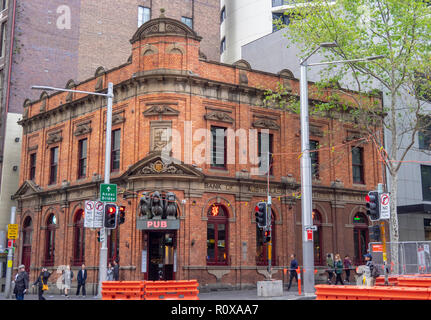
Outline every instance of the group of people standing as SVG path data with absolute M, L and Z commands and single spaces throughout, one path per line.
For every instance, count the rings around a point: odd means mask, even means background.
M 328 274 L 328 278 L 327 280 L 328 284 L 333 284 L 333 277 L 335 273 L 335 284 L 336 286 L 339 282 L 342 286 L 345 283 L 350 283 L 350 272 L 352 268 L 352 262 L 349 256 L 347 254 L 342 261 L 339 254 L 337 254 L 335 256 L 333 260 L 332 255 L 330 252 L 327 256 L 326 263 L 328 269 L 326 270 Z M 344 270 L 346 275 L 343 283 L 342 276 L 343 272 Z

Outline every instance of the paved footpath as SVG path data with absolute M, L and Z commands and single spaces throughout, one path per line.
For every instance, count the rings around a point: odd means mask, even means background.
M 257 297 L 257 289 L 241 290 L 224 290 L 207 292 L 199 293 L 199 299 L 202 300 L 315 300 L 316 296 L 308 296 L 300 295 L 293 288 L 289 291 L 284 290 L 283 296 L 275 297 Z M 77 300 L 96 301 L 100 299 L 91 295 L 87 295 L 86 297 L 71 295 L 67 298 L 64 296 L 57 294 L 51 294 L 44 294 L 45 300 Z M 25 300 L 38 300 L 38 296 L 34 294 L 25 295 Z M 0 300 L 6 300 L 4 294 L 0 292 Z

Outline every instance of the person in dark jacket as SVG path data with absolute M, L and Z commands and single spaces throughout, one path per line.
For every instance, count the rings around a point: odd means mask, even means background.
M 25 267 L 24 265 L 20 265 L 18 269 L 18 273 L 15 278 L 15 282 L 14 293 L 16 297 L 16 300 L 24 300 L 24 296 L 29 286 L 29 277 L 26 271 L 25 272 Z
M 41 300 L 46 300 L 43 296 L 44 291 L 43 289 L 43 285 L 47 285 L 48 281 L 49 276 L 50 278 L 51 273 L 48 272 L 47 268 L 43 267 L 42 270 L 37 279 L 33 284 L 33 288 L 36 285 L 38 285 L 38 299 Z
M 350 283 L 350 271 L 352 267 L 352 262 L 349 256 L 347 255 L 346 255 L 343 262 L 346 276 L 345 281 L 345 282 Z
M 335 257 L 335 270 L 336 278 L 335 285 L 339 284 L 338 283 L 338 282 L 342 285 L 343 285 L 343 281 L 341 277 L 343 272 L 343 268 L 344 266 L 339 254 L 336 254 Z
M 287 290 L 291 290 L 290 289 L 292 282 L 293 278 L 295 278 L 298 285 L 298 276 L 297 271 L 296 271 L 298 267 L 298 263 L 296 259 L 296 255 L 295 254 L 291 254 L 290 272 L 290 276 L 288 288 Z
M 87 271 L 84 264 L 82 264 L 81 270 L 79 270 L 77 277 L 77 281 L 78 283 L 76 295 L 78 296 L 80 292 L 81 286 L 82 288 L 82 294 L 84 298 L 86 295 L 86 288 L 85 288 L 87 277 Z
M 114 282 L 115 281 L 119 281 L 119 266 L 117 260 L 114 260 L 113 275 Z

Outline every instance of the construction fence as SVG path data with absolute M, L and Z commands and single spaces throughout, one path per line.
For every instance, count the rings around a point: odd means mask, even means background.
M 431 274 L 431 256 L 430 251 L 431 245 L 431 241 L 408 241 L 406 242 L 398 242 L 394 243 L 386 242 L 387 266 L 390 274 L 408 275 L 409 274 Z M 383 266 L 383 247 L 381 243 L 369 243 L 369 251 L 372 255 L 374 264 L 381 266 Z

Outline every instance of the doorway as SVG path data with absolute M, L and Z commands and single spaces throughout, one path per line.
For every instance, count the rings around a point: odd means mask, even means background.
M 148 232 L 148 280 L 152 281 L 159 280 L 174 280 L 174 264 L 175 254 L 176 232 Z

